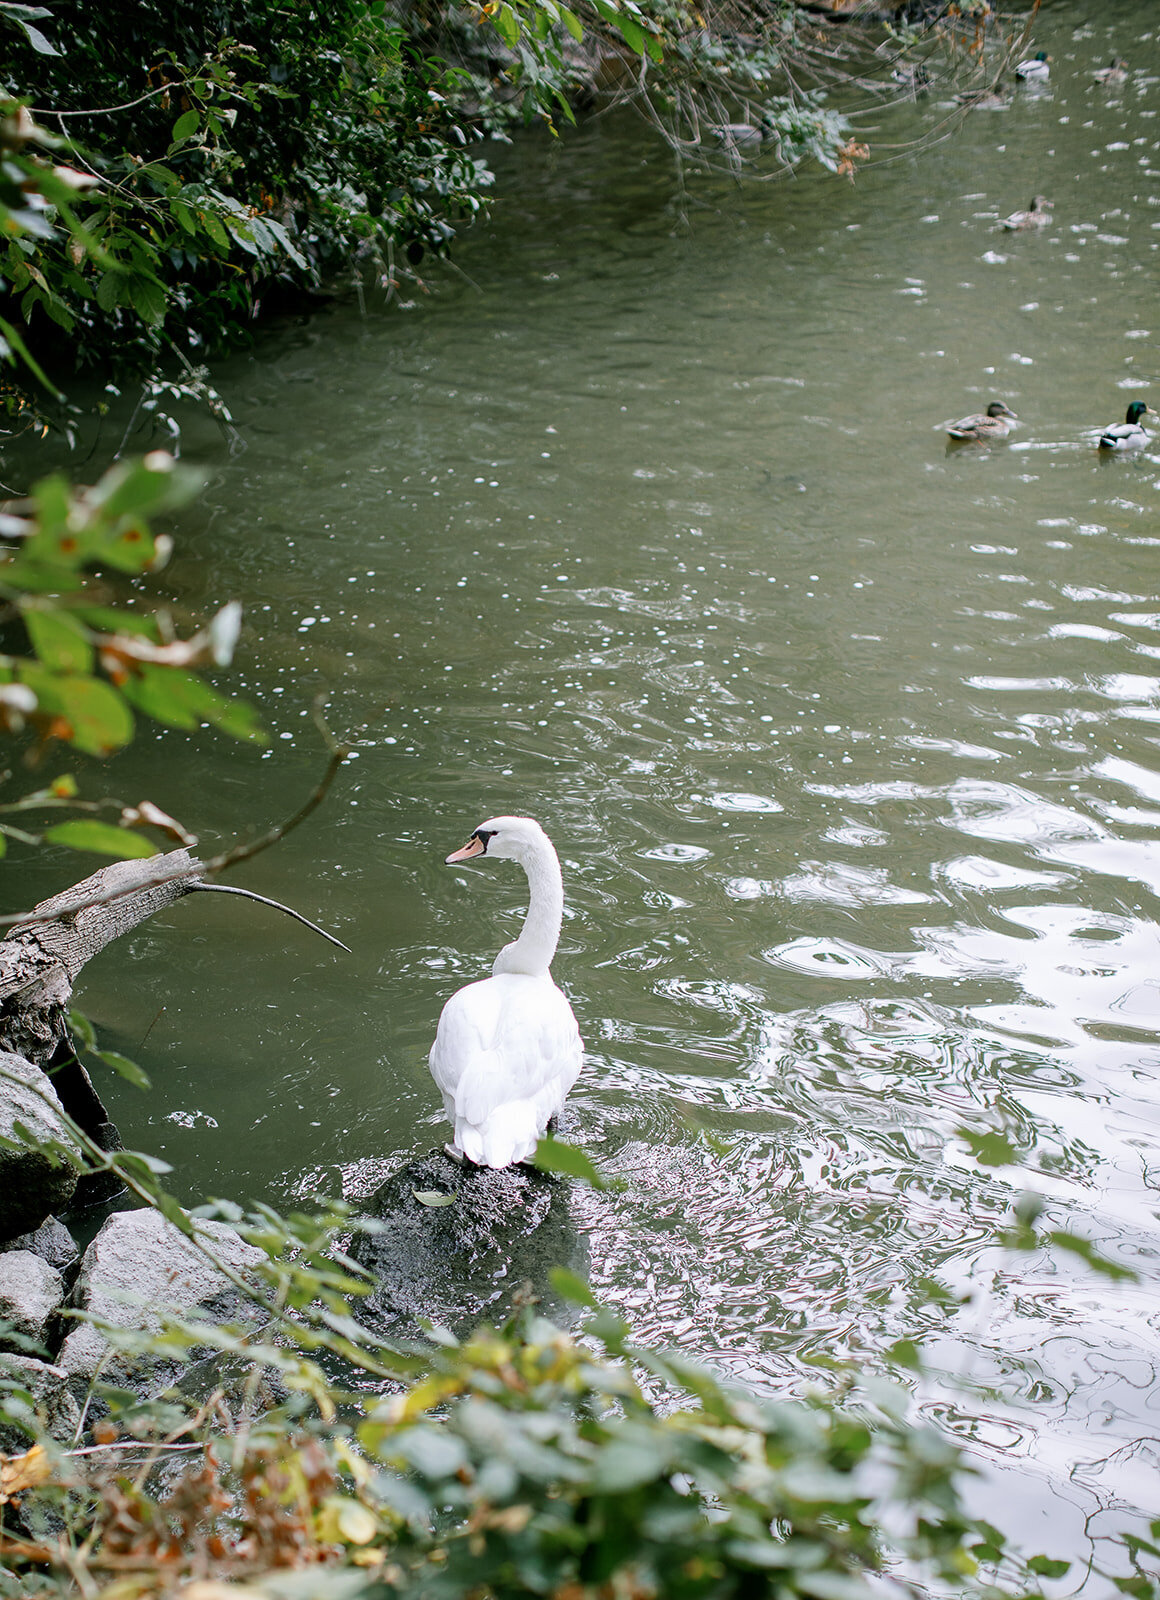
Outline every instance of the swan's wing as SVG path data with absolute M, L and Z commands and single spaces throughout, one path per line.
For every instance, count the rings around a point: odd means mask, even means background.
M 481 1126 L 495 1110 L 510 1102 L 550 1100 L 558 1108 L 581 1069 L 582 1047 L 577 1022 L 566 999 L 550 979 L 538 980 L 505 974 L 461 988 L 444 1006 L 429 1063 L 436 1083 L 453 1104 L 456 1115 L 472 1125 Z
M 457 990 L 446 1003 L 440 1016 L 436 1037 L 429 1056 L 429 1066 L 437 1087 L 455 1104 L 461 1079 L 481 1067 L 492 1054 L 500 1012 L 499 996 L 490 987 L 490 980 L 483 980 Z

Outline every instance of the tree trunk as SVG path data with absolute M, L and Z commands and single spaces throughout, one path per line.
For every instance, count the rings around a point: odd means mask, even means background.
M 38 1065 L 46 1066 L 66 1037 L 66 1019 L 73 984 L 82 967 L 108 943 L 182 897 L 200 882 L 205 866 L 182 848 L 163 855 L 114 863 L 35 907 L 27 921 L 18 925 L 0 942 L 0 1049 L 13 1052 Z

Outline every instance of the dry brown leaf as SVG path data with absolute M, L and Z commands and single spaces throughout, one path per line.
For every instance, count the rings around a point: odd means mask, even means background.
M 51 1464 L 42 1446 L 36 1444 L 20 1456 L 7 1456 L 0 1452 L 0 1504 L 6 1504 L 17 1496 L 48 1481 L 51 1475 Z
M 143 826 L 147 825 L 158 827 L 187 847 L 192 847 L 198 843 L 197 836 L 191 833 L 177 820 L 162 810 L 151 801 L 143 800 L 135 807 L 124 808 L 121 815 L 121 825 L 127 827 Z

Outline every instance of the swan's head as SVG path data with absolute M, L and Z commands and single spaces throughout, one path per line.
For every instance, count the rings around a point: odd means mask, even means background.
M 537 822 L 530 818 L 510 816 L 499 816 L 482 823 L 473 832 L 466 845 L 446 857 L 446 864 L 454 864 L 485 855 L 490 858 L 509 859 L 525 862 L 531 857 L 552 848 L 543 830 Z

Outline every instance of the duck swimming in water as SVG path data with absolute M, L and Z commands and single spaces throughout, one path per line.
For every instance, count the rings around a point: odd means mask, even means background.
M 947 432 L 951 440 L 958 443 L 975 442 L 986 442 L 1006 437 L 1017 417 L 1004 402 L 996 401 L 990 404 L 985 413 L 973 414 L 947 425 Z
M 1011 105 L 1010 98 L 1004 93 L 1001 81 L 997 80 L 995 84 L 989 88 L 959 93 L 954 98 L 956 103 L 965 109 L 986 110 L 1005 110 Z
M 1151 436 L 1139 420 L 1145 415 L 1157 415 L 1155 410 L 1142 401 L 1136 400 L 1128 406 L 1124 423 L 1109 425 L 1101 435 L 1098 448 L 1102 451 L 1127 451 L 1142 448 L 1151 442 Z
M 520 936 L 500 950 L 489 978 L 460 987 L 443 1007 L 428 1063 L 454 1131 L 448 1153 L 483 1167 L 502 1168 L 529 1160 L 551 1120 L 557 1116 L 582 1067 L 582 1043 L 573 1010 L 549 974 L 564 917 L 562 876 L 556 851 L 538 823 L 526 817 L 499 816 L 480 824 L 463 848 L 446 857 L 448 865 L 478 858 L 516 860 L 523 868 L 529 881 L 529 907 Z
M 1106 85 L 1113 85 L 1123 83 L 1128 77 L 1128 63 L 1122 58 L 1114 57 L 1107 67 L 1096 70 L 1093 75 L 1096 82 Z
M 1049 213 L 1055 203 L 1037 194 L 1030 203 L 1029 209 L 1014 212 L 1002 220 L 1000 226 L 1010 231 L 1026 231 L 1040 228 L 1049 224 L 1051 220 Z
M 1050 76 L 1050 58 L 1046 52 L 1040 51 L 1033 57 L 1020 62 L 1014 68 L 1015 77 L 1019 80 L 1025 82 L 1046 82 Z

